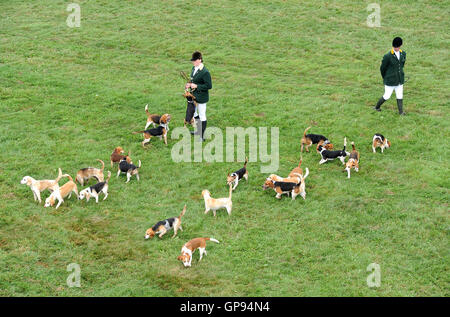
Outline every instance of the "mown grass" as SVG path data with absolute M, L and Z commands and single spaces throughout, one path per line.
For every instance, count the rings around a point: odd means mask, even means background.
M 381 28 L 366 27 L 367 2 L 328 1 L 200 1 L 196 4 L 178 1 L 80 1 L 82 18 L 79 30 L 66 27 L 66 1 L 12 1 L 0 3 L 0 143 L 4 161 L 0 168 L 0 296 L 449 296 L 448 139 L 449 58 L 448 53 L 448 4 L 438 1 L 381 2 Z M 361 154 L 361 171 L 348 181 L 337 161 L 319 166 L 317 153 L 304 154 L 303 167 L 308 167 L 307 200 L 274 199 L 274 193 L 260 190 L 266 175 L 259 172 L 260 163 L 249 163 L 250 182 L 240 184 L 233 195 L 234 209 L 231 217 L 219 211 L 217 217 L 205 216 L 201 190 L 207 187 L 215 197 L 226 196 L 225 173 L 241 167 L 242 163 L 174 163 L 170 156 L 173 139 L 166 148 L 158 139 L 145 151 L 140 146 L 141 137 L 130 133 L 145 125 L 144 105 L 148 103 L 152 112 L 170 112 L 173 117 L 171 128 L 182 125 L 185 107 L 179 70 L 190 70 L 189 55 L 199 48 L 214 79 L 208 110 L 208 126 L 276 127 L 280 128 L 280 175 L 286 175 L 298 162 L 301 134 L 306 126 L 313 125 L 311 132 L 325 134 L 340 148 L 344 137 L 355 142 Z M 97 204 L 68 200 L 57 211 L 34 204 L 30 189 L 18 183 L 25 174 L 39 179 L 55 177 L 58 166 L 73 176 L 79 168 L 96 164 L 97 157 L 107 162 L 113 147 L 120 145 L 132 151 L 134 161 L 142 160 L 141 181 L 125 184 L 125 177 L 111 179 L 109 198 Z M 394 36 L 402 36 L 407 53 L 405 95 L 406 118 L 397 116 L 394 95 L 377 114 L 370 109 L 383 92 L 378 66 Z M 210 244 L 205 259 L 186 270 L 176 259 L 183 243 L 197 236 L 214 236 L 222 244 Z M 179 214 L 185 202 L 188 206 L 181 233 L 174 239 L 143 241 L 144 231 L 159 220 Z M 383 154 L 371 154 L 370 140 L 375 132 L 386 134 L 394 145 Z M 366 267 L 373 261 L 381 265 L 382 282 L 380 288 L 368 289 Z M 69 288 L 66 284 L 68 263 L 81 265 L 81 288 Z

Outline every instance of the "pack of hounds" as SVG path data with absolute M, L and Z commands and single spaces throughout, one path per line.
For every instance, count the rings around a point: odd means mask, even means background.
M 102 160 L 98 159 L 101 164 L 101 168 L 88 167 L 78 170 L 74 182 L 70 174 L 63 174 L 61 168 L 58 169 L 58 175 L 55 179 L 37 180 L 30 176 L 24 176 L 20 183 L 26 185 L 31 189 L 35 201 L 41 202 L 41 192 L 47 190 L 51 193 L 45 200 L 44 208 L 56 205 L 56 209 L 67 199 L 71 198 L 73 192 L 79 200 L 86 199 L 87 203 L 93 197 L 98 204 L 100 194 L 104 195 L 103 200 L 107 199 L 111 171 L 108 171 L 107 178 L 103 177 L 105 165 Z M 308 126 L 301 137 L 301 154 L 305 148 L 307 153 L 312 145 L 316 145 L 316 151 L 320 156 L 319 165 L 338 158 L 344 166 L 348 178 L 350 178 L 352 169 L 359 171 L 360 154 L 356 149 L 354 142 L 351 142 L 352 152 L 347 152 L 345 137 L 342 150 L 334 150 L 334 146 L 328 138 L 319 134 L 307 134 Z M 263 190 L 271 188 L 275 191 L 277 199 L 281 199 L 284 194 L 294 199 L 299 195 L 306 200 L 306 186 L 305 181 L 309 174 L 309 169 L 305 167 L 305 174 L 301 168 L 302 160 L 301 155 L 299 165 L 292 169 L 288 176 L 284 177 L 274 174 L 269 175 L 262 186 Z M 248 180 L 249 174 L 247 168 L 248 159 L 246 158 L 243 167 L 226 176 L 226 182 L 229 187 L 228 197 L 222 198 L 212 198 L 210 193 L 206 188 L 201 192 L 205 206 L 205 215 L 211 210 L 216 217 L 216 210 L 225 209 L 230 217 L 232 210 L 232 193 L 237 187 L 242 179 Z M 143 133 L 142 147 L 148 145 L 153 137 L 158 137 L 167 144 L 167 135 L 171 118 L 169 114 L 158 115 L 149 113 L 147 104 L 145 108 L 147 120 L 144 130 L 133 132 L 133 134 Z M 116 147 L 110 155 L 111 169 L 117 163 L 117 177 L 125 173 L 127 178 L 126 183 L 130 182 L 133 175 L 139 181 L 139 171 L 142 162 L 138 159 L 138 165 L 133 164 L 130 151 L 126 154 L 122 147 Z M 145 239 L 150 239 L 157 235 L 160 239 L 170 230 L 174 230 L 173 238 L 177 235 L 178 229 L 182 231 L 181 220 L 188 206 L 184 205 L 182 212 L 178 216 L 159 221 L 145 232 Z M 181 254 L 178 258 L 185 267 L 190 267 L 194 251 L 198 249 L 200 254 L 199 262 L 206 253 L 206 241 L 220 242 L 216 239 L 209 237 L 207 238 L 195 238 L 182 245 Z M 373 153 L 379 147 L 382 153 L 391 146 L 391 142 L 381 134 L 374 134 L 372 141 L 372 147 Z M 93 179 L 97 182 L 78 192 L 77 183 L 83 186 Z M 68 178 L 68 182 L 60 187 L 58 182 L 63 178 Z M 184 95 L 188 102 L 192 102 L 193 96 L 189 94 Z M 189 124 L 194 125 L 193 121 L 184 119 L 184 125 Z M 150 125 L 154 126 L 148 129 Z

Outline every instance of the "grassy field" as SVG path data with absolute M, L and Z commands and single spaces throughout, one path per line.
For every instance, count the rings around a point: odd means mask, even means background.
M 368 1 L 210 1 L 125 1 L 113 0 L 81 1 L 81 28 L 69 28 L 66 24 L 68 1 L 0 1 L 0 146 L 4 162 L 0 167 L 0 296 L 449 296 L 449 105 L 449 5 L 444 1 L 382 1 L 380 29 L 366 26 Z M 190 55 L 197 49 L 202 51 L 214 82 L 207 113 L 209 127 L 280 127 L 280 175 L 286 175 L 298 163 L 301 134 L 311 124 L 311 132 L 327 135 L 340 149 L 344 136 L 355 143 L 361 154 L 361 170 L 348 181 L 338 161 L 318 166 L 319 156 L 313 151 L 303 155 L 303 167 L 308 167 L 307 200 L 274 199 L 275 193 L 260 189 L 267 174 L 260 173 L 260 162 L 249 162 L 250 182 L 240 184 L 233 195 L 234 210 L 230 217 L 220 210 L 216 218 L 205 214 L 200 190 L 208 188 L 214 197 L 227 196 L 226 173 L 240 168 L 243 163 L 174 163 L 171 158 L 171 148 L 176 141 L 169 138 L 169 147 L 156 139 L 148 149 L 141 149 L 142 136 L 130 134 L 145 127 L 145 103 L 155 113 L 169 112 L 172 116 L 171 129 L 182 125 L 186 104 L 181 95 L 184 83 L 177 72 L 190 70 Z M 19 183 L 28 174 L 38 179 L 54 178 L 58 167 L 73 176 L 81 167 L 98 166 L 97 157 L 107 162 L 114 146 L 132 150 L 133 161 L 142 160 L 141 182 L 112 176 L 108 199 L 97 204 L 68 200 L 57 210 L 37 205 L 29 188 Z M 378 67 L 394 36 L 402 36 L 407 54 L 404 106 L 408 116 L 398 117 L 394 94 L 378 114 L 371 109 L 384 91 Z M 183 221 L 183 231 L 175 238 L 144 240 L 145 230 L 159 220 L 178 215 L 185 204 L 189 207 Z M 207 245 L 208 254 L 199 264 L 197 252 L 192 267 L 186 270 L 176 258 L 185 242 L 197 236 L 212 236 L 222 243 Z M 370 152 L 373 133 L 382 133 L 393 143 L 383 154 Z M 381 287 L 369 288 L 366 283 L 368 264 L 379 263 L 381 270 Z M 81 287 L 69 288 L 66 284 L 70 262 L 81 266 Z

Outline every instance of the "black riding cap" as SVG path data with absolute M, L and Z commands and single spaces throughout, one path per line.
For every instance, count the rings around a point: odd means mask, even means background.
M 202 59 L 202 55 L 199 51 L 195 51 L 192 55 L 191 61 L 196 61 L 194 60 Z
M 393 39 L 393 43 L 392 44 L 394 48 L 397 48 L 401 46 L 402 44 L 402 39 L 400 37 L 396 37 Z

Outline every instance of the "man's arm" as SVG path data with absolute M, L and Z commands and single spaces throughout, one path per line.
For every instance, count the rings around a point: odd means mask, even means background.
M 380 72 L 383 79 L 384 79 L 387 69 L 389 65 L 389 59 L 388 55 L 385 55 L 382 60 L 380 68 Z
M 212 84 L 211 77 L 209 72 L 206 72 L 206 73 L 203 78 L 205 82 L 204 84 L 198 84 L 197 87 L 198 90 L 208 90 L 212 88 Z

